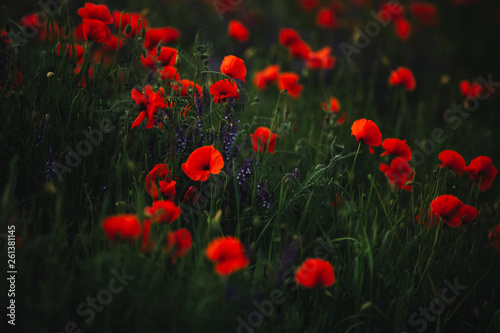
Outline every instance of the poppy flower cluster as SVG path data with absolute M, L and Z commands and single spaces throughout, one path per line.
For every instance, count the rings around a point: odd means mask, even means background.
M 173 200 L 176 193 L 175 188 L 176 182 L 172 180 L 172 172 L 167 165 L 160 163 L 161 164 L 156 164 L 146 177 L 145 182 L 145 188 L 147 193 L 151 196 L 153 200 L 157 200 L 160 195 L 166 200 Z
M 308 288 L 312 288 L 317 286 L 322 287 L 329 287 L 333 285 L 336 281 L 335 275 L 333 266 L 327 261 L 320 259 L 314 258 L 310 258 L 303 262 L 297 270 L 295 274 L 295 279 L 296 283 L 304 287 Z
M 274 64 L 266 67 L 260 71 L 255 72 L 253 80 L 253 84 L 257 87 L 258 90 L 262 90 L 266 88 L 271 84 L 275 83 L 277 81 L 279 74 L 280 70 L 280 66 L 278 65 L 274 65 Z
M 385 22 L 394 22 L 394 30 L 398 38 L 404 41 L 409 38 L 413 29 L 411 24 L 405 15 L 405 8 L 400 2 L 385 2 L 380 6 L 379 17 Z M 425 27 L 431 27 L 436 25 L 438 21 L 438 10 L 434 3 L 417 1 L 409 4 L 410 12 L 419 24 Z
M 215 272 L 222 276 L 227 276 L 239 270 L 246 268 L 249 264 L 249 260 L 245 253 L 242 243 L 237 238 L 230 236 L 225 236 L 214 240 L 209 243 L 205 251 L 205 254 L 208 259 L 214 262 L 215 266 Z
M 179 38 L 180 34 L 179 30 L 173 27 L 150 27 L 149 23 L 145 16 L 138 13 L 132 13 L 115 11 L 111 14 L 110 10 L 104 5 L 97 5 L 90 3 L 85 3 L 84 7 L 79 9 L 78 13 L 82 18 L 82 23 L 75 28 L 74 35 L 76 40 L 87 41 L 94 41 L 101 44 L 103 48 L 94 50 L 94 55 L 90 58 L 93 62 L 98 56 L 104 63 L 110 63 L 112 58 L 109 54 L 118 50 L 125 44 L 126 40 L 135 38 L 141 36 L 146 55 L 141 60 L 144 66 L 160 73 L 160 77 L 164 80 L 176 81 L 181 78 L 175 65 L 175 60 L 177 55 L 177 51 L 171 48 L 167 48 L 160 45 L 176 42 Z M 115 29 L 116 33 L 112 33 L 111 29 Z M 118 38 L 117 34 L 122 37 Z
M 406 40 L 409 38 L 411 30 L 411 26 L 409 22 L 404 15 L 405 10 L 403 6 L 398 2 L 386 2 L 381 5 L 379 12 L 379 17 L 385 22 L 394 22 L 394 30 L 398 38 L 402 40 Z
M 464 171 L 468 174 L 470 178 L 475 184 L 479 186 L 480 191 L 484 191 L 491 187 L 497 173 L 497 169 L 493 164 L 491 158 L 486 156 L 480 156 L 474 159 L 466 166 L 465 160 L 463 158 L 460 154 L 452 150 L 444 150 L 439 154 L 438 158 L 443 163 L 438 166 L 441 167 L 446 167 L 452 171 L 460 177 Z
M 484 93 L 484 89 L 479 83 L 475 82 L 470 82 L 466 80 L 462 80 L 459 84 L 460 91 L 463 97 L 466 98 L 476 98 L 480 95 Z
M 411 185 L 415 176 L 415 171 L 410 167 L 409 162 L 412 157 L 411 148 L 406 144 L 406 140 L 402 140 L 395 138 L 387 138 L 382 142 L 382 146 L 385 150 L 380 156 L 384 156 L 388 155 L 394 158 L 389 166 L 381 162 L 379 170 L 385 173 L 385 175 L 388 179 L 391 186 L 395 184 L 398 189 L 402 189 L 408 191 L 412 191 L 412 187 Z
M 175 195 L 175 182 L 171 180 L 171 172 L 166 164 L 157 164 L 146 177 L 146 192 L 154 198 L 152 205 L 144 208 L 144 215 L 146 218 L 142 223 L 136 215 L 127 214 L 111 216 L 105 219 L 101 225 L 109 241 L 114 242 L 119 239 L 127 240 L 135 245 L 140 238 L 141 251 L 145 253 L 151 252 L 155 246 L 155 242 L 152 236 L 151 231 L 152 225 L 169 225 L 179 218 L 181 210 L 172 200 Z M 163 249 L 166 254 L 172 257 L 172 262 L 188 253 L 192 243 L 191 235 L 187 229 L 182 229 L 172 232 L 168 232 L 166 245 L 164 244 Z M 157 200 L 160 192 L 169 200 Z M 160 191 L 158 187 L 156 180 L 160 179 Z
M 315 52 L 313 52 L 311 48 L 300 36 L 297 31 L 291 28 L 281 28 L 279 35 L 279 41 L 281 45 L 287 48 L 292 57 L 303 60 L 308 68 L 315 69 L 332 69 L 334 66 L 336 61 L 335 57 L 331 53 L 331 48 L 327 46 Z
M 82 19 L 82 23 L 81 27 L 83 34 L 84 38 L 89 41 L 94 41 L 100 43 L 104 43 L 108 41 L 111 37 L 111 32 L 109 27 L 114 21 L 108 8 L 104 5 L 97 5 L 90 3 L 85 3 L 85 7 L 78 9 L 78 13 Z
M 456 197 L 451 195 L 441 195 L 433 200 L 430 206 L 432 215 L 429 217 L 429 221 L 436 219 L 437 220 L 442 218 L 442 221 L 452 227 L 457 227 L 461 225 L 466 225 L 471 223 L 478 217 L 479 213 L 473 206 L 467 205 Z
M 146 56 L 141 58 L 141 63 L 145 66 L 156 71 L 157 67 L 175 66 L 178 52 L 175 48 L 168 47 L 163 46 L 159 48 L 154 48 L 146 54 Z
M 145 53 L 147 54 L 140 59 L 143 66 L 155 72 L 159 73 L 162 80 L 164 81 L 180 81 L 180 74 L 178 68 L 176 67 L 178 51 L 174 48 L 163 46 L 161 47 L 155 47 Z M 171 82 L 169 82 L 167 86 L 172 87 Z

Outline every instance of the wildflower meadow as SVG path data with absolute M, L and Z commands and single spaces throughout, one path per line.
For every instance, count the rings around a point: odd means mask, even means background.
M 0 301 L 4 314 L 0 322 L 0 332 L 39 333 L 124 332 L 306 332 L 399 333 L 422 332 L 500 333 L 500 181 L 496 171 L 500 164 L 500 3 L 496 0 L 379 1 L 375 0 L 148 0 L 140 1 L 6 0 L 0 6 L 0 226 L 1 270 Z

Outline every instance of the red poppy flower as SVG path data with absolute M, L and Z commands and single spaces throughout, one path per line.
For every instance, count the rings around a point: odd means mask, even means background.
M 496 250 L 500 250 L 500 223 L 497 225 L 489 232 L 488 237 L 491 243 L 491 246 L 495 248 Z
M 299 41 L 291 45 L 288 49 L 292 57 L 304 60 L 308 60 L 310 58 L 312 51 L 311 47 L 305 42 L 301 40 L 299 40 Z
M 224 57 L 220 69 L 221 73 L 229 76 L 234 79 L 239 79 L 245 82 L 245 78 L 247 71 L 243 60 L 239 58 L 232 55 Z
M 467 225 L 473 222 L 479 215 L 479 213 L 475 207 L 468 205 L 464 205 L 460 210 L 461 221 L 462 225 Z
M 402 67 L 398 67 L 396 71 L 392 71 L 389 80 L 389 84 L 394 85 L 402 86 L 403 87 L 407 90 L 409 91 L 413 91 L 415 89 L 416 85 L 415 79 L 412 73 L 408 68 Z
M 166 255 L 172 254 L 172 262 L 175 263 L 176 259 L 180 258 L 184 256 L 188 253 L 191 248 L 192 244 L 192 237 L 190 233 L 187 229 L 180 229 L 173 232 L 169 232 L 167 235 L 167 242 L 164 247 L 164 251 Z
M 182 210 L 174 204 L 173 201 L 167 200 L 158 200 L 154 201 L 151 207 L 146 207 L 144 212 L 151 220 L 151 222 L 161 224 L 165 224 L 174 222 L 179 216 Z
M 113 24 L 114 21 L 108 8 L 104 5 L 96 5 L 92 3 L 85 3 L 85 6 L 83 8 L 79 8 L 77 12 L 82 18 L 86 18 L 98 20 L 102 21 L 104 24 L 108 25 Z
M 316 8 L 319 4 L 319 1 L 317 0 L 300 0 L 299 3 L 302 9 L 306 11 L 311 11 Z
M 120 215 L 111 216 L 105 219 L 102 224 L 103 229 L 109 241 L 113 242 L 117 238 L 125 239 L 129 239 L 133 241 L 137 240 L 141 233 L 141 225 L 137 216 L 124 214 Z
M 410 161 L 412 156 L 410 147 L 406 144 L 406 140 L 402 140 L 393 138 L 387 138 L 382 143 L 382 147 L 386 150 L 380 155 L 383 156 L 388 155 L 392 155 L 396 157 L 400 157 L 406 160 L 406 161 Z
M 174 66 L 164 66 L 163 68 L 159 70 L 160 76 L 163 81 L 167 80 L 170 81 L 176 81 L 180 80 L 180 75 L 178 69 Z M 169 86 L 171 86 L 170 83 Z
M 111 38 L 111 33 L 109 27 L 103 22 L 99 20 L 94 19 L 90 19 L 84 18 L 83 21 L 82 26 L 84 38 L 87 40 L 101 43 L 105 43 L 107 41 Z
M 397 18 L 395 22 L 395 30 L 398 37 L 402 40 L 406 40 L 409 38 L 411 30 L 411 26 L 409 22 L 404 18 Z
M 340 104 L 337 98 L 330 96 L 329 99 L 329 103 L 330 107 L 327 106 L 329 105 L 325 102 L 321 102 L 321 106 L 324 111 L 327 111 L 332 112 L 336 114 L 340 111 Z
M 208 246 L 205 252 L 207 258 L 216 263 L 215 268 L 216 273 L 222 276 L 226 276 L 231 274 L 238 270 L 248 267 L 249 261 L 245 254 L 243 246 L 237 238 L 228 236 L 213 240 Z
M 413 181 L 415 175 L 415 171 L 410 167 L 407 161 L 404 158 L 398 157 L 392 161 L 390 166 L 382 163 L 380 165 L 380 171 L 384 172 L 384 173 L 388 179 L 391 186 L 395 183 L 399 189 L 403 189 L 408 191 L 412 191 L 412 186 L 407 184 Z
M 386 22 L 392 20 L 396 20 L 403 17 L 404 12 L 404 8 L 400 3 L 390 1 L 392 2 L 387 2 L 383 3 L 380 7 L 380 11 L 378 12 L 378 16 L 384 21 Z
M 457 227 L 461 225 L 462 221 L 462 217 L 461 210 L 464 205 L 462 201 L 455 197 L 451 195 L 441 195 L 433 200 L 430 205 L 432 212 L 438 216 L 438 218 L 443 218 L 443 222 L 447 223 L 450 227 Z
M 351 128 L 351 136 L 354 135 L 358 141 L 368 145 L 370 153 L 374 153 L 373 147 L 379 147 L 382 143 L 382 135 L 378 127 L 373 121 L 364 119 L 359 119 L 354 122 Z
M 279 40 L 280 44 L 286 47 L 289 47 L 301 40 L 301 39 L 297 31 L 291 28 L 282 28 L 280 31 L 279 36 Z
M 244 42 L 248 41 L 249 37 L 250 34 L 248 29 L 239 21 L 235 20 L 231 20 L 228 25 L 228 35 L 233 39 L 240 42 Z
M 38 13 L 31 13 L 24 16 L 19 24 L 30 32 L 34 30 L 39 33 L 38 34 L 41 41 L 45 41 L 47 38 L 47 34 L 51 42 L 55 36 L 56 42 L 63 38 L 63 31 L 59 27 L 58 23 L 56 22 L 52 25 L 47 26 L 47 18 L 43 16 Z M 8 35 L 2 29 L 2 36 Z M 8 43 L 11 42 L 7 39 Z
M 202 97 L 202 89 L 200 85 L 196 84 L 192 81 L 185 79 L 184 79 L 180 81 L 180 82 L 182 86 L 181 93 L 180 91 L 180 96 L 183 97 L 194 96 L 194 91 L 196 90 L 197 91 L 200 98 Z M 177 91 L 177 86 L 176 85 L 173 89 Z
M 492 158 L 485 156 L 479 156 L 471 161 L 469 165 L 464 169 L 469 175 L 472 181 L 479 186 L 481 191 L 484 191 L 490 187 L 491 187 L 492 183 L 495 178 L 497 173 L 497 169 L 492 163 Z
M 141 252 L 146 253 L 148 253 L 152 251 L 154 247 L 154 241 L 152 240 L 150 231 L 151 229 L 151 221 L 149 220 L 145 220 L 142 226 L 142 237 L 141 248 Z
M 160 93 L 153 92 L 151 86 L 146 86 L 146 92 L 142 93 L 134 88 L 131 93 L 131 98 L 138 104 L 139 114 L 135 121 L 132 124 L 131 129 L 141 124 L 143 120 L 147 117 L 147 122 L 146 129 L 150 129 L 153 128 L 155 121 L 154 114 L 159 108 L 163 108 L 167 107 L 163 98 L 160 90 Z
M 342 205 L 342 199 L 341 195 L 337 193 L 332 201 L 332 207 L 340 208 Z
M 280 66 L 278 65 L 270 65 L 263 69 L 264 70 L 258 71 L 256 72 L 253 81 L 254 85 L 260 90 L 264 89 L 269 84 L 276 82 L 277 79 L 279 74 Z
M 333 266 L 327 261 L 320 259 L 315 258 L 311 258 L 306 260 L 298 269 L 295 275 L 295 279 L 296 283 L 303 286 L 307 288 L 312 288 L 316 286 L 329 287 L 333 285 L 336 281 Z
M 173 200 L 176 192 L 175 188 L 176 182 L 172 180 L 172 172 L 167 165 L 163 164 L 156 164 L 146 177 L 145 182 L 145 189 L 147 193 L 151 196 L 153 200 L 157 200 L 161 192 L 161 194 L 164 200 Z M 160 188 L 158 188 L 157 181 L 159 181 Z
M 81 64 L 83 61 L 83 54 L 84 52 L 83 47 L 77 44 L 70 44 L 72 45 L 67 44 L 64 53 L 64 57 L 68 57 L 73 58 L 77 60 L 77 63 Z M 58 44 L 57 49 L 57 55 L 60 56 L 61 54 L 61 45 L 63 44 Z
M 434 3 L 422 2 L 411 2 L 410 5 L 410 11 L 423 25 L 428 26 L 434 26 L 437 22 L 438 16 L 438 12 L 437 8 Z
M 110 52 L 115 52 L 123 46 L 124 42 L 123 40 L 118 40 L 118 38 L 117 36 L 112 34 L 109 39 L 105 42 L 102 44 L 105 46 L 104 49 L 105 51 Z
M 182 169 L 186 174 L 189 178 L 195 181 L 200 181 L 205 182 L 210 176 L 210 174 L 219 174 L 224 165 L 224 161 L 222 156 L 220 152 L 212 146 L 204 146 L 193 151 L 185 163 L 182 164 Z
M 278 136 L 272 133 L 271 130 L 265 127 L 260 127 L 255 130 L 254 134 L 250 134 L 250 137 L 252 137 L 253 147 L 254 151 L 258 152 L 262 152 L 267 149 L 270 153 L 275 154 L 275 141 Z
M 239 95 L 236 84 L 233 80 L 225 79 L 216 82 L 210 86 L 210 94 L 213 95 L 213 103 L 223 103 L 227 101 L 227 99 L 233 97 L 238 101 Z
M 165 43 L 172 43 L 177 41 L 180 35 L 180 33 L 178 29 L 171 27 L 162 27 L 158 28 L 153 28 L 147 29 L 144 39 L 144 45 L 146 49 L 151 50 L 156 47 L 160 42 Z
M 315 21 L 318 26 L 324 29 L 332 30 L 333 29 L 337 26 L 337 19 L 333 10 L 329 8 L 325 7 L 322 7 L 318 12 Z
M 441 167 L 446 167 L 454 172 L 460 177 L 461 177 L 466 166 L 466 165 L 465 161 L 461 155 L 456 152 L 452 150 L 444 150 L 439 154 L 438 159 L 443 163 L 438 166 Z
M 137 13 L 131 13 L 130 15 L 126 12 L 114 11 L 113 13 L 114 23 L 115 27 L 122 30 L 122 34 L 130 38 L 134 38 L 139 31 L 139 34 L 141 30 L 149 26 L 149 22 L 147 21 L 145 17 Z M 125 28 L 130 24 L 130 32 L 126 33 Z M 121 16 L 121 22 L 119 21 Z
M 483 88 L 479 83 L 475 82 L 470 83 L 466 80 L 462 80 L 459 85 L 460 85 L 460 90 L 463 97 L 477 98 L 478 96 L 484 92 Z
M 304 60 L 308 59 L 312 50 L 311 49 L 308 44 L 303 41 L 300 37 L 296 30 L 289 28 L 284 28 L 280 30 L 279 40 L 282 45 L 288 48 L 289 51 L 294 58 L 299 58 Z
M 190 206 L 193 206 L 198 202 L 199 198 L 199 193 L 196 187 L 190 186 L 188 190 L 185 194 L 184 197 L 184 203 Z
M 85 37 L 83 31 L 83 24 L 81 23 L 77 25 L 76 25 L 74 29 L 73 34 L 76 42 L 77 41 L 85 41 Z
M 299 77 L 298 74 L 289 72 L 286 72 L 279 74 L 277 82 L 279 90 L 287 90 L 287 92 L 291 97 L 296 99 L 299 98 L 304 87 L 302 84 L 298 84 Z
M 11 42 L 6 31 L 4 30 L 6 29 L 0 29 L 0 40 L 4 41 L 7 45 L 7 46 L 11 45 Z
M 331 52 L 331 48 L 327 46 L 315 52 L 311 52 L 309 57 L 306 63 L 307 67 L 314 69 L 331 69 L 335 66 L 336 58 L 330 54 Z
M 168 47 L 161 47 L 159 55 L 157 52 L 157 48 L 155 48 L 144 57 L 140 58 L 143 65 L 150 68 L 155 70 L 157 62 L 161 66 L 174 66 L 176 62 L 177 58 L 178 51 L 176 49 Z

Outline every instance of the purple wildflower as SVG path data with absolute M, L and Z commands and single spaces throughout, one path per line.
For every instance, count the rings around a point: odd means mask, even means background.
M 35 143 L 35 147 L 38 147 L 43 141 L 45 137 L 45 132 L 47 127 L 48 121 L 50 118 L 51 117 L 47 114 L 43 117 L 42 122 L 36 136 Z
M 264 208 L 270 208 L 270 195 L 268 191 L 264 186 L 264 182 L 259 182 L 257 186 L 257 194 L 261 203 Z

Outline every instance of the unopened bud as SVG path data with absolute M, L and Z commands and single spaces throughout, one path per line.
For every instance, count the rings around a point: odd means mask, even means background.
M 128 25 L 126 26 L 124 31 L 125 35 L 129 35 L 131 32 L 132 28 L 130 24 L 126 24 Z

